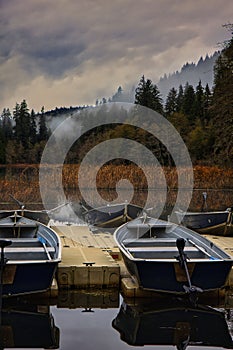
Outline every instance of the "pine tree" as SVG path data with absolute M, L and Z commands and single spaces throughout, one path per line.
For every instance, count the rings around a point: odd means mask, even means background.
M 13 111 L 13 118 L 15 122 L 14 129 L 14 139 L 17 139 L 15 140 L 20 141 L 21 137 L 21 132 L 22 132 L 21 128 L 20 113 L 20 106 L 17 102 Z
M 177 90 L 174 88 L 173 88 L 169 91 L 165 105 L 165 113 L 168 117 L 177 111 Z
M 17 103 L 15 108 L 14 111 L 15 129 L 14 127 L 15 132 L 14 134 L 16 141 L 21 142 L 24 148 L 27 148 L 29 144 L 30 140 L 30 115 L 29 110 L 27 106 L 27 104 L 25 100 L 23 100 L 20 105 Z
M 39 121 L 39 131 L 38 140 L 40 141 L 49 139 L 48 138 L 49 134 L 46 124 L 45 114 L 44 111 L 44 107 L 42 107 Z
M 2 120 L 2 135 L 5 141 L 6 142 L 12 138 L 13 132 L 12 119 L 11 114 L 9 108 L 4 108 L 1 116 Z
M 211 90 L 210 92 L 209 86 L 207 83 L 204 92 L 204 99 L 203 108 L 204 120 L 205 124 L 208 124 L 210 120 L 210 111 L 209 111 L 211 103 L 212 95 Z
M 160 93 L 156 85 L 154 85 L 150 79 L 145 80 L 145 79 L 144 75 L 143 75 L 135 91 L 136 92 L 135 97 L 135 104 L 140 104 L 138 105 L 144 106 L 156 111 L 157 112 L 162 114 L 163 112 L 163 108 L 162 99 L 160 95 Z
M 178 92 L 176 104 L 177 104 L 177 112 L 181 112 L 182 110 L 183 101 L 184 95 L 183 86 L 181 85 L 179 86 L 179 90 Z
M 37 139 L 37 133 L 36 118 L 34 110 L 32 108 L 30 118 L 30 142 L 33 146 L 36 143 Z
M 200 80 L 196 88 L 195 99 L 195 117 L 199 118 L 203 123 L 204 115 L 204 90 L 202 86 L 201 82 Z
M 195 92 L 193 86 L 187 83 L 185 87 L 183 99 L 182 108 L 183 113 L 187 116 L 190 121 L 190 123 L 194 123 L 196 115 L 195 114 Z
M 211 106 L 211 111 L 212 121 L 215 128 L 215 141 L 214 150 L 218 162 L 223 163 L 229 166 L 232 166 L 233 160 L 233 36 L 230 41 L 225 46 L 216 62 L 214 73 L 214 84 L 212 101 Z
M 122 102 L 123 100 L 123 96 L 122 98 L 123 92 L 123 90 L 121 86 L 119 86 L 117 91 L 112 97 L 111 102 Z

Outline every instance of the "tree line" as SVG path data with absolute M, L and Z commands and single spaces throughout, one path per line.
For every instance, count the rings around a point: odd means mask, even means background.
M 45 144 L 50 136 L 50 132 L 46 124 L 44 108 L 42 107 L 40 115 L 36 115 L 33 109 L 29 111 L 26 100 L 24 100 L 19 104 L 17 102 L 12 115 L 9 108 L 4 108 L 1 115 L 0 126 L 0 163 L 3 164 L 30 163 L 39 163 Z
M 189 151 L 193 164 L 220 165 L 232 167 L 233 162 L 233 37 L 224 46 L 215 64 L 214 71 L 214 85 L 211 90 L 208 85 L 203 86 L 200 80 L 197 86 L 193 86 L 187 82 L 185 86 L 180 85 L 179 89 L 171 88 L 164 102 L 157 85 L 143 75 L 140 80 L 135 90 L 134 103 L 147 107 L 160 113 L 173 124 L 183 139 Z M 50 135 L 50 131 L 46 121 L 47 112 L 42 108 L 41 113 L 36 114 L 33 110 L 29 111 L 26 101 L 22 100 L 21 104 L 16 104 L 12 115 L 9 109 L 5 108 L 2 113 L 0 120 L 0 164 L 27 163 L 39 163 L 44 146 Z M 167 150 L 159 142 L 142 130 L 125 125 L 104 125 L 83 135 L 73 146 L 67 156 L 67 162 L 80 162 L 87 151 L 106 138 L 126 137 L 136 139 L 146 145 L 164 165 L 172 165 Z M 120 101 L 124 90 L 120 87 L 110 101 Z M 104 99 L 97 105 L 101 105 L 100 113 L 105 113 L 104 106 L 108 99 Z M 77 109 L 86 110 L 82 107 L 72 108 L 72 112 Z M 59 113 L 60 109 L 56 108 L 55 118 Z

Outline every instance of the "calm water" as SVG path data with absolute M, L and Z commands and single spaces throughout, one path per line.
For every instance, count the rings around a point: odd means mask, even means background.
M 213 349 L 233 348 L 231 333 L 232 321 L 227 319 L 225 310 L 201 305 L 194 307 L 186 302 L 182 302 L 177 299 L 161 299 L 138 301 L 129 300 L 125 301 L 116 291 L 105 293 L 87 293 L 74 291 L 69 293 L 64 293 L 51 305 L 47 305 L 47 300 L 22 300 L 18 299 L 13 303 L 4 305 L 1 320 L 1 337 L 0 348 L 11 348 L 34 349 L 53 348 L 71 350 L 75 349 L 90 350 L 94 349 L 99 350 L 107 349 L 114 350 L 139 349 L 143 344 L 150 349 Z

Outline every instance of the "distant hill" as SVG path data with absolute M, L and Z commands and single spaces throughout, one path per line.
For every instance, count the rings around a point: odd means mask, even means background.
M 180 71 L 164 75 L 156 84 L 160 92 L 164 102 L 166 101 L 167 95 L 170 89 L 174 87 L 174 88 L 178 89 L 181 84 L 184 87 L 187 82 L 195 88 L 201 79 L 201 81 L 204 88 L 208 83 L 210 90 L 213 85 L 214 73 L 214 65 L 217 58 L 219 57 L 220 53 L 216 51 L 213 55 L 209 56 L 208 55 L 203 59 L 201 56 L 197 64 L 193 63 L 188 63 L 184 64 Z M 96 101 L 96 106 L 108 102 L 125 102 L 134 103 L 135 94 L 135 90 L 136 86 L 134 85 L 128 90 L 124 90 L 120 85 L 116 92 L 110 97 L 104 97 Z M 51 117 L 54 121 L 56 119 L 52 117 L 57 117 L 62 115 L 65 119 L 68 115 L 89 106 L 79 106 L 75 107 L 69 107 L 71 108 L 63 107 L 57 108 L 53 110 L 45 112 L 47 122 L 50 122 Z M 56 118 L 58 122 L 59 118 Z
M 212 88 L 213 84 L 214 75 L 213 71 L 215 62 L 218 57 L 221 53 L 216 51 L 214 54 L 209 57 L 208 54 L 204 60 L 201 56 L 197 64 L 193 63 L 188 63 L 184 64 L 180 71 L 177 71 L 173 73 L 168 75 L 166 74 L 161 78 L 157 84 L 159 90 L 164 100 L 165 100 L 170 89 L 174 87 L 174 88 L 178 89 L 180 85 L 184 86 L 187 82 L 195 88 L 198 84 L 201 79 L 202 85 L 204 87 L 208 83 L 209 87 Z

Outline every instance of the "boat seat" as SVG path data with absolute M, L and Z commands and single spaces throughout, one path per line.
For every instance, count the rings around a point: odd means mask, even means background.
M 128 230 L 129 229 L 136 229 L 140 228 L 147 229 L 159 229 L 163 228 L 165 229 L 169 227 L 173 227 L 174 225 L 174 224 L 166 222 L 167 223 L 158 223 L 155 225 L 151 225 L 147 223 L 136 223 L 133 221 L 129 222 L 127 225 Z
M 176 253 L 177 254 L 178 254 L 178 250 L 176 247 L 172 247 L 162 246 L 156 247 L 146 246 L 148 247 L 142 246 L 137 246 L 139 247 L 129 248 L 128 247 L 129 252 L 133 253 L 136 252 L 146 252 L 144 253 L 151 252 L 163 252 L 167 251 Z M 185 247 L 184 249 L 184 253 L 192 252 L 196 252 L 199 251 L 198 248 L 194 247 Z
M 178 249 L 174 246 L 175 247 L 161 246 L 156 247 L 146 246 L 148 247 L 143 246 L 139 246 L 137 247 L 130 247 L 127 249 L 130 254 L 135 258 L 144 259 L 142 260 L 149 259 L 173 259 L 179 256 L 179 254 Z M 187 255 L 188 260 L 189 259 L 210 259 L 210 257 L 202 251 L 198 249 L 199 248 L 192 246 L 188 246 L 190 247 L 185 247 L 184 251 Z
M 11 247 L 40 247 L 42 246 L 40 240 L 39 242 L 38 238 L 19 238 L 21 239 L 15 238 L 11 238 L 11 243 L 12 241 Z
M 25 247 L 19 246 L 21 247 L 6 247 L 4 251 L 6 253 L 40 253 L 45 251 L 44 247 Z M 52 253 L 55 252 L 55 248 L 53 247 L 46 247 L 46 249 L 49 253 L 52 252 Z
M 166 238 L 162 239 L 156 238 L 144 238 L 146 239 L 141 238 L 140 240 L 132 239 L 125 239 L 123 242 L 124 246 L 128 248 L 133 247 L 138 247 L 142 246 L 144 247 L 149 246 L 147 247 L 158 246 L 176 246 L 176 239 L 172 238 Z
M 24 246 L 20 245 L 11 247 L 13 246 L 12 245 L 4 249 L 5 256 L 8 261 L 29 261 L 34 260 L 38 261 L 45 260 L 50 260 L 49 255 L 52 259 L 56 252 L 55 247 L 46 247 L 46 250 L 41 244 L 41 242 L 37 241 L 40 245 L 33 246 L 31 245 Z

